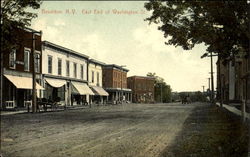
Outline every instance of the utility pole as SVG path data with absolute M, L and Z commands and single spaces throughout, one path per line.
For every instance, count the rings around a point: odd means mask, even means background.
M 208 78 L 208 88 L 210 100 L 211 102 L 211 93 L 210 82 L 210 78 Z
M 211 85 L 212 91 L 211 95 L 212 99 L 211 100 L 213 104 L 214 102 L 214 85 L 213 72 L 213 57 L 212 52 L 210 52 L 211 64 Z
M 35 65 L 36 67 L 35 62 L 36 58 L 35 51 L 35 39 L 36 41 L 35 36 L 35 32 L 32 32 L 32 42 L 33 48 L 32 46 L 33 58 L 33 63 L 32 61 L 33 65 L 32 78 L 33 87 L 32 90 L 33 95 L 32 93 L 33 97 L 32 98 L 32 111 L 33 113 L 37 112 L 37 103 L 36 99 L 37 95 L 36 88 L 36 76 Z
M 127 66 L 125 65 L 121 65 L 120 68 L 121 66 L 121 92 L 122 98 L 121 96 L 122 101 L 121 99 L 121 104 L 123 104 L 123 88 L 122 90 L 123 86 L 123 69 L 122 68 Z
M 163 103 L 162 92 L 162 82 L 161 85 L 161 103 Z
M 220 103 L 220 107 L 223 107 L 222 98 L 222 88 L 221 73 L 221 58 L 219 53 L 218 55 L 218 62 L 217 60 L 218 67 L 218 71 L 217 75 L 219 83 L 216 83 L 219 85 L 217 91 L 218 89 L 217 94 L 217 98 L 219 98 Z
M 208 78 L 208 86 L 209 92 L 211 90 L 210 87 L 210 78 Z
M 36 41 L 35 37 L 37 33 L 38 35 L 38 32 L 41 36 L 42 32 L 41 31 L 37 32 L 38 31 L 33 31 L 32 34 L 32 49 L 33 57 L 32 55 L 33 59 L 32 64 L 33 65 L 32 74 L 32 85 L 33 83 L 32 88 L 32 113 L 36 113 L 37 111 L 37 97 L 36 82 L 36 58 L 37 60 L 35 51 L 36 47 L 35 46 L 36 42 L 34 41 Z
M 204 95 L 204 90 L 205 86 L 203 84 L 202 88 L 203 86 L 203 93 Z

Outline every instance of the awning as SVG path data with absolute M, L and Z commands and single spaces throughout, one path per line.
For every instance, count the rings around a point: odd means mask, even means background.
M 94 94 L 91 89 L 90 89 L 86 83 L 74 82 L 73 81 L 71 82 L 74 87 L 80 95 L 94 95 Z
M 21 89 L 32 89 L 33 85 L 32 87 L 32 78 L 26 77 L 17 76 L 9 75 L 4 75 L 6 78 L 16 86 L 16 88 Z M 42 88 L 37 82 L 36 85 L 36 89 L 39 89 L 44 90 L 43 86 Z
M 62 80 L 49 78 L 45 78 L 46 82 L 52 86 L 52 87 L 59 88 L 65 85 L 66 84 L 66 80 Z
M 104 96 L 108 96 L 109 94 L 101 87 L 93 86 L 91 87 L 96 95 Z

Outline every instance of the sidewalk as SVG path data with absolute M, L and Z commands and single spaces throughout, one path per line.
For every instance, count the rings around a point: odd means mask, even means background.
M 242 114 L 241 110 L 238 109 L 232 105 L 232 106 L 225 104 L 223 104 L 223 107 L 227 109 L 229 111 L 237 115 L 242 116 Z M 246 111 L 245 115 L 247 119 L 250 119 L 250 113 L 247 113 Z M 220 106 L 220 103 L 216 103 L 216 105 Z
M 246 157 L 250 155 L 249 134 L 249 123 L 243 123 L 240 117 L 233 113 L 228 110 L 229 109 L 235 112 L 234 108 L 227 105 L 225 105 L 223 109 L 213 105 L 206 105 L 202 106 L 199 106 L 193 110 L 192 114 L 187 118 L 183 126 L 183 128 L 172 144 L 166 148 L 161 157 Z
M 67 108 L 65 109 L 62 107 L 59 108 L 55 110 L 51 110 L 49 109 L 46 111 L 41 111 L 40 113 L 52 112 L 56 112 L 60 111 L 69 110 L 84 109 L 89 108 L 89 106 L 67 106 Z M 3 115 L 12 115 L 17 114 L 28 113 L 32 113 L 30 112 L 32 111 L 28 112 L 27 109 L 23 110 L 21 110 L 15 111 L 16 110 L 10 111 L 1 111 L 0 113 L 1 117 Z

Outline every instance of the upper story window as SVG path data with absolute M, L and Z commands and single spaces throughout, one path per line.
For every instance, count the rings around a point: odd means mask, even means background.
M 41 60 L 41 56 L 39 51 L 38 50 L 35 54 L 35 72 L 40 73 L 40 66 Z
M 66 64 L 66 76 L 68 76 L 69 78 L 70 72 L 70 63 L 67 59 Z
M 53 60 L 52 56 L 48 56 L 48 73 L 50 73 L 51 75 L 52 71 L 52 58 Z
M 94 83 L 94 71 L 92 71 L 92 83 Z
M 58 75 L 62 75 L 62 59 L 58 58 Z
M 16 59 L 16 49 L 12 49 L 12 50 L 9 55 L 9 67 L 13 69 L 17 68 L 16 67 L 16 63 L 15 65 Z
M 82 80 L 84 76 L 84 67 L 85 66 L 81 65 L 81 73 L 80 74 Z
M 29 71 L 30 69 L 30 51 L 31 53 L 30 49 L 26 48 L 24 50 L 24 69 L 25 71 Z
M 100 84 L 99 79 L 99 72 L 97 72 L 97 86 L 101 85 Z
M 74 63 L 74 77 L 77 78 L 77 65 L 78 64 Z

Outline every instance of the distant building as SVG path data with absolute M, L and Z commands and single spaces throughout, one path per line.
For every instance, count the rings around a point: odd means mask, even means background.
M 94 96 L 93 94 L 91 101 L 97 104 L 101 104 L 106 103 L 107 100 L 109 95 L 102 87 L 103 85 L 103 78 L 102 80 L 103 74 L 103 67 L 106 64 L 93 59 L 90 59 L 88 62 L 88 83 L 92 90 L 95 94 Z
M 132 102 L 139 103 L 150 103 L 154 102 L 154 83 L 155 79 L 152 77 L 138 76 L 132 76 L 127 78 L 128 86 L 128 88 L 132 89 Z
M 33 49 L 33 42 L 32 38 L 34 30 L 27 28 L 23 29 L 18 29 L 12 30 L 17 32 L 18 36 L 14 36 L 17 40 L 16 47 L 7 52 L 3 52 L 3 88 L 1 88 L 3 95 L 3 108 L 19 108 L 26 107 L 27 103 L 31 103 L 32 95 L 32 90 L 33 86 L 32 82 L 33 64 L 33 60 L 35 61 L 36 80 L 37 82 L 36 86 L 37 90 L 37 96 L 40 97 L 42 88 L 39 84 L 41 84 L 41 69 L 42 61 L 41 57 L 42 53 L 41 46 L 41 34 L 34 34 L 35 42 L 35 49 Z M 35 53 L 35 60 L 34 60 L 33 53 Z
M 44 79 L 43 85 L 46 91 L 43 93 L 43 97 L 53 101 L 59 99 L 61 104 L 66 106 L 81 105 L 88 103 L 90 103 L 90 96 L 94 94 L 88 85 L 88 61 L 89 57 L 85 55 L 66 48 L 44 40 L 43 45 L 43 56 L 42 54 L 43 62 L 42 70 L 43 76 L 43 81 Z
M 103 68 L 103 86 L 108 93 L 109 93 L 109 97 L 108 101 L 112 103 L 127 102 L 131 102 L 132 98 L 132 96 L 131 89 L 128 89 L 127 86 L 127 73 L 129 70 L 117 65 L 113 64 L 106 64 Z

